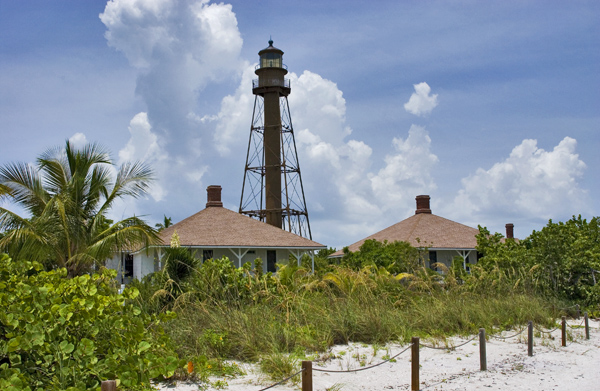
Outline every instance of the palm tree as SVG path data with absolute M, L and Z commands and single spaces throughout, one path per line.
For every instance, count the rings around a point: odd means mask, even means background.
M 155 224 L 155 228 L 156 228 L 158 232 L 160 232 L 166 228 L 170 227 L 172 224 L 172 220 L 170 217 L 166 217 L 166 215 L 164 215 L 164 218 L 162 223 L 159 223 Z
M 106 150 L 96 144 L 88 144 L 80 149 L 74 148 L 68 140 L 64 149 L 60 148 L 49 149 L 38 158 L 35 166 L 24 163 L 13 163 L 0 167 L 0 201 L 7 200 L 22 207 L 30 216 L 26 218 L 0 206 L 0 231 L 4 231 L 0 241 L 0 250 L 7 251 L 14 259 L 25 259 L 42 262 L 51 267 L 66 267 L 70 276 L 86 273 L 95 265 L 100 265 L 115 252 L 124 249 L 137 249 L 159 242 L 156 231 L 139 218 L 134 216 L 114 223 L 105 216 L 116 200 L 125 197 L 139 197 L 145 194 L 153 177 L 152 170 L 142 162 L 127 163 L 116 169 Z

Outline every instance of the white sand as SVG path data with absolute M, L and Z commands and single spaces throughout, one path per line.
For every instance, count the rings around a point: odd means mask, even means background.
M 501 390 L 570 391 L 600 390 L 600 321 L 590 320 L 590 340 L 585 340 L 584 328 L 566 328 L 574 341 L 567 341 L 568 347 L 561 347 L 561 330 L 556 330 L 550 336 L 534 331 L 534 356 L 527 356 L 527 329 L 518 337 L 505 340 L 490 338 L 487 343 L 487 371 L 480 371 L 479 344 L 478 339 L 454 350 L 434 350 L 422 347 L 420 351 L 420 378 L 422 390 Z M 345 391 L 364 390 L 411 390 L 410 349 L 397 358 L 396 363 L 389 362 L 374 368 L 354 373 L 333 373 L 313 372 L 313 387 L 315 391 L 332 389 Z M 382 361 L 385 354 L 395 355 L 407 346 L 390 345 L 374 354 L 373 346 L 351 344 L 333 347 L 330 351 L 336 358 L 314 363 L 314 368 L 341 370 L 361 368 L 361 364 L 371 365 Z M 234 379 L 226 379 L 229 386 L 224 389 L 235 391 L 257 391 L 272 384 L 261 378 L 254 365 L 242 364 L 248 375 Z M 185 391 L 199 390 L 198 385 L 181 383 L 177 385 L 162 385 L 160 390 Z M 269 389 L 274 390 L 298 390 L 299 386 L 290 383 Z M 471 338 L 454 338 L 451 344 L 458 345 Z M 568 321 L 572 326 L 578 325 L 582 321 Z M 514 336 L 514 332 L 503 332 L 504 336 Z M 436 341 L 422 341 L 421 343 L 431 345 Z

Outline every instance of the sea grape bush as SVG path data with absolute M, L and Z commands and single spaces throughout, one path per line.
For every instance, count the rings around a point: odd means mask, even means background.
M 551 220 L 542 230 L 533 232 L 529 237 L 521 241 L 503 240 L 500 234 L 491 235 L 487 229 L 480 227 L 477 250 L 484 256 L 478 261 L 478 268 L 473 268 L 474 274 L 487 273 L 498 281 L 500 275 L 528 289 L 531 293 L 553 296 L 593 307 L 600 304 L 600 218 L 595 217 L 588 221 L 580 216 L 573 216 L 569 221 L 556 223 Z M 497 271 L 492 274 L 488 273 L 493 270 Z
M 155 315 L 144 314 L 132 303 L 138 294 L 136 289 L 127 289 L 121 294 L 117 294 L 114 284 L 115 271 L 104 270 L 97 274 L 68 278 L 66 269 L 44 271 L 41 264 L 29 262 L 14 262 L 6 255 L 0 255 L 0 389 L 9 391 L 18 390 L 65 390 L 70 391 L 99 390 L 101 380 L 116 379 L 123 389 L 142 389 L 150 384 L 151 379 L 170 377 L 179 366 L 183 365 L 171 348 L 162 328 L 164 322 L 173 318 L 173 314 L 168 312 Z

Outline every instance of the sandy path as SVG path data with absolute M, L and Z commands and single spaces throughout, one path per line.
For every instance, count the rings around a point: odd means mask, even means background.
M 572 391 L 600 390 L 600 322 L 590 320 L 590 340 L 585 340 L 585 330 L 566 328 L 573 338 L 566 347 L 561 347 L 561 331 L 556 329 L 550 336 L 534 332 L 534 357 L 527 356 L 527 330 L 517 337 L 506 340 L 490 338 L 487 343 L 487 371 L 479 371 L 479 344 L 477 339 L 455 350 L 434 350 L 422 347 L 420 351 L 420 377 L 422 390 L 493 390 Z M 410 390 L 410 349 L 397 358 L 395 363 L 389 362 L 375 368 L 353 373 L 333 373 L 313 372 L 314 391 L 324 391 L 332 388 L 337 391 L 378 390 Z M 315 363 L 314 368 L 341 370 L 361 368 L 361 361 L 368 366 L 382 361 L 385 354 L 395 355 L 407 346 L 391 345 L 375 354 L 372 346 L 357 344 L 332 347 L 331 352 L 337 357 L 324 363 Z M 261 381 L 254 365 L 242 364 L 248 375 L 235 379 L 227 380 L 229 387 L 225 390 L 238 391 L 257 391 L 269 385 L 269 381 Z M 175 386 L 162 386 L 161 390 L 184 391 L 198 390 L 198 384 L 179 384 Z M 269 390 L 299 390 L 290 383 L 285 386 L 277 386 Z M 453 344 L 458 345 L 469 339 L 454 338 Z M 515 335 L 515 331 L 504 333 L 505 336 Z M 582 322 L 568 321 L 573 326 Z M 431 345 L 433 341 L 420 341 Z

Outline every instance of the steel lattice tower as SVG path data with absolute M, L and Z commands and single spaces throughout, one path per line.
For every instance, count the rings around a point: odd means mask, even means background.
M 287 68 L 282 61 L 283 51 L 274 47 L 271 39 L 268 47 L 259 52 L 260 61 L 255 70 L 258 79 L 253 80 L 253 92 L 255 98 L 239 212 L 267 223 L 307 238 L 312 239 L 297 153 L 291 117 L 287 97 L 291 93 L 290 80 L 283 77 L 287 74 Z

